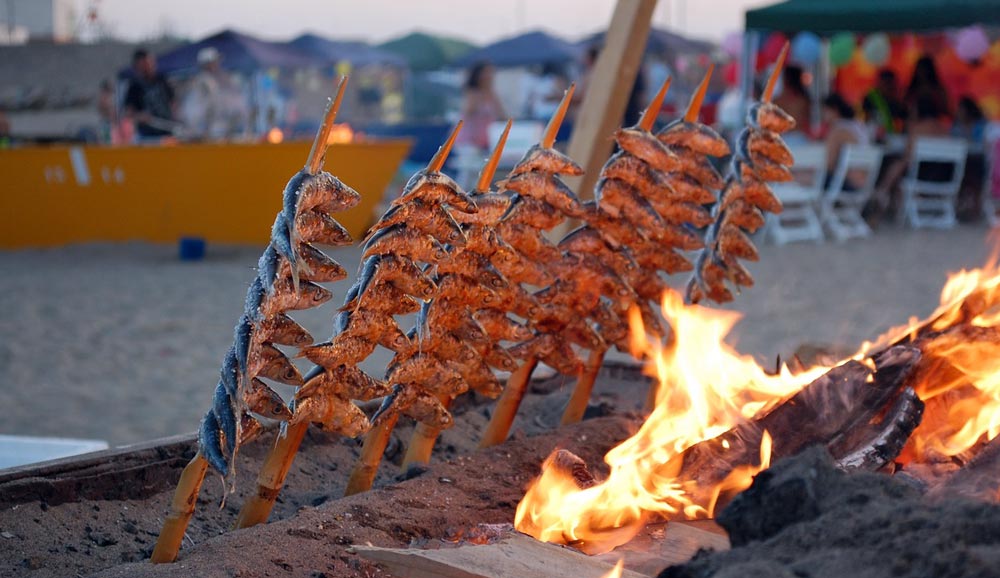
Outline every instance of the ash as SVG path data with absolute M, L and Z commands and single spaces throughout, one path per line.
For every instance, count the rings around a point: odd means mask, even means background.
M 688 564 L 666 568 L 658 578 L 919 578 L 1000 577 L 1000 505 L 959 499 L 930 501 L 912 486 L 889 476 L 871 473 L 847 474 L 836 468 L 823 448 L 814 447 L 795 457 L 784 460 L 757 476 L 752 486 L 734 499 L 717 520 L 729 534 L 733 550 L 719 553 L 700 552 Z

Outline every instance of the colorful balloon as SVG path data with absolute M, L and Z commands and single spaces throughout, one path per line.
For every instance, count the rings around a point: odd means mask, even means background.
M 783 34 L 779 33 L 771 33 L 762 44 L 758 53 L 757 63 L 757 69 L 762 70 L 777 60 L 778 56 L 784 47 L 787 41 L 787 37 Z
M 855 48 L 855 38 L 853 33 L 838 33 L 833 36 L 830 41 L 829 52 L 829 58 L 832 65 L 840 67 L 850 61 Z
M 973 62 L 978 60 L 984 56 L 990 47 L 990 41 L 984 29 L 980 26 L 976 25 L 959 30 L 955 36 L 953 47 L 955 52 L 960 58 L 966 62 Z
M 889 38 L 885 33 L 876 33 L 868 36 L 862 44 L 862 53 L 866 61 L 875 66 L 882 66 L 888 61 L 891 49 Z
M 794 37 L 791 44 L 791 60 L 798 63 L 806 65 L 812 65 L 820 58 L 821 52 L 821 40 L 817 35 L 811 32 L 801 32 Z

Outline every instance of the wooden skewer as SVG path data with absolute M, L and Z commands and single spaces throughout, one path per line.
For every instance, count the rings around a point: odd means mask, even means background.
M 345 76 L 340 79 L 336 96 L 333 100 L 329 102 L 325 113 L 323 121 L 312 145 L 306 165 L 308 173 L 314 175 L 318 173 L 322 165 L 329 142 L 329 136 L 333 126 L 345 92 L 348 77 Z
M 175 561 L 189 522 L 195 510 L 197 500 L 208 466 L 208 461 L 198 452 L 183 470 L 172 500 L 170 513 L 165 520 L 150 559 L 151 563 L 170 563 Z
M 390 440 L 391 434 L 399 418 L 399 413 L 393 413 L 378 425 L 372 428 L 366 436 L 362 448 L 361 454 L 350 475 L 344 496 L 349 496 L 369 490 L 373 483 L 381 460 Z
M 257 479 L 258 490 L 242 507 L 235 525 L 237 529 L 258 525 L 266 522 L 273 508 L 275 501 L 283 486 L 285 479 L 309 425 L 308 419 L 288 426 L 285 436 L 277 439 L 274 446 L 267 456 Z
M 708 87 L 711 76 L 714 70 L 714 62 L 709 67 L 703 80 L 692 98 L 683 121 L 690 123 L 697 122 L 698 118 Z
M 591 396 L 597 376 L 602 366 L 606 349 L 596 349 L 590 352 L 587 364 L 581 374 L 565 409 L 561 421 L 562 425 L 576 423 L 582 420 Z
M 645 131 L 651 131 L 662 107 L 663 102 L 671 84 L 671 79 L 669 76 L 665 81 L 647 109 L 643 113 L 642 117 L 637 125 L 641 129 Z
M 494 412 L 480 441 L 479 448 L 485 448 L 502 443 L 506 440 L 526 391 L 532 374 L 538 363 L 538 358 L 531 358 L 511 374 L 495 407 Z
M 448 139 L 438 150 L 427 166 L 427 172 L 437 172 L 442 169 L 447 159 L 459 133 L 464 123 L 464 120 L 459 120 Z
M 153 563 L 167 563 L 176 560 L 182 540 L 193 513 L 208 466 L 206 459 L 199 452 L 185 468 L 175 490 L 170 513 L 165 521 L 151 557 Z M 260 498 L 265 489 L 273 492 L 275 498 L 279 492 L 308 423 L 301 425 L 302 431 L 298 432 L 295 425 L 289 428 L 289 436 L 277 443 L 265 462 L 265 467 L 258 479 L 258 495 L 245 505 L 237 522 L 239 528 L 266 520 L 273 506 L 274 498 L 268 502 Z M 310 174 L 317 174 L 325 157 L 330 132 L 343 99 L 348 77 L 343 77 L 339 83 L 337 95 L 328 105 L 323 122 L 312 145 L 305 167 Z M 298 437 L 295 441 L 293 430 Z
M 412 435 L 402 462 L 401 467 L 404 471 L 412 464 L 421 463 L 429 463 L 434 446 L 442 430 L 441 428 L 429 426 L 423 423 L 418 423 Z M 440 397 L 440 401 L 445 410 L 449 409 L 453 401 L 452 397 Z
M 771 102 L 774 90 L 778 79 L 782 72 L 789 48 L 789 43 L 786 42 L 778 58 L 773 71 L 769 79 L 762 97 L 762 102 Z
M 575 88 L 575 83 L 572 83 L 566 91 L 562 100 L 557 110 L 550 120 L 547 126 L 540 144 L 544 148 L 551 148 L 554 144 L 560 128 L 567 113 Z
M 403 469 L 414 463 L 425 463 L 429 462 L 434 445 L 441 432 L 440 428 L 433 427 L 420 423 L 416 427 L 411 437 L 402 465 Z M 489 191 L 513 122 L 508 120 L 505 129 L 498 140 L 490 157 L 481 172 L 475 190 L 479 192 L 485 192 Z M 453 399 L 449 397 L 443 397 L 440 402 L 447 410 Z

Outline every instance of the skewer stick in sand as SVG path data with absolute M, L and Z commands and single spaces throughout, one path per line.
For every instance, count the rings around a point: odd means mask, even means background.
M 284 436 L 278 438 L 265 460 L 257 479 L 257 490 L 244 504 L 238 516 L 235 527 L 239 529 L 267 522 L 269 516 L 299 447 L 309 426 L 308 419 L 296 423 L 288 425 Z M 318 173 L 322 166 L 328 146 L 329 136 L 344 96 L 347 80 L 346 76 L 341 79 L 336 96 L 328 105 L 323 121 L 313 143 L 305 169 L 313 176 Z
M 207 471 L 208 462 L 199 451 L 183 470 L 171 503 L 171 510 L 166 519 L 159 535 L 151 557 L 152 563 L 167 563 L 175 561 L 187 527 L 194 512 L 200 489 Z M 326 142 L 338 108 L 343 97 L 346 81 L 346 77 L 341 80 L 336 99 L 328 105 L 323 124 L 320 129 L 305 166 L 312 175 L 318 171 L 326 152 Z M 299 441 L 305 431 L 299 434 Z M 264 479 L 264 471 L 260 477 Z
M 561 420 L 561 424 L 565 425 L 581 421 L 588 405 L 597 376 L 602 366 L 607 349 L 594 349 L 590 354 L 586 365 L 581 375 L 578 379 Z M 669 78 L 661 87 L 644 113 L 636 126 L 640 129 L 648 132 L 652 130 L 670 84 Z M 704 90 L 707 86 L 707 76 L 706 79 L 695 98 L 697 105 L 692 101 L 695 118 L 697 115 L 697 110 L 704 96 Z M 691 115 L 690 108 L 687 115 Z
M 171 510 L 165 520 L 150 559 L 151 563 L 170 563 L 175 561 L 189 522 L 195 510 L 197 500 L 208 466 L 207 460 L 198 452 L 183 470 L 171 503 Z
M 417 424 L 412 435 L 402 462 L 403 470 L 413 463 L 429 463 L 433 448 L 442 430 L 421 422 Z M 504 147 L 513 122 L 509 120 L 491 155 L 481 172 L 474 193 L 486 193 L 490 191 L 494 175 L 499 164 Z M 448 397 L 440 400 L 445 409 L 449 408 L 454 398 Z
M 391 434 L 399 418 L 399 411 L 391 410 L 366 434 L 360 455 L 350 475 L 345 491 L 345 497 L 369 490 L 374 482 L 381 460 L 391 438 Z M 439 172 L 443 167 L 458 135 L 463 123 L 459 121 L 447 141 L 439 149 L 426 168 L 427 173 Z
M 494 412 L 479 444 L 480 448 L 490 447 L 504 442 L 508 436 L 521 403 L 525 395 L 533 372 L 540 360 L 534 357 L 526 360 L 519 368 L 512 372 L 495 407 Z M 576 85 L 571 85 L 564 96 L 559 107 L 549 122 L 539 145 L 543 148 L 552 148 L 560 128 L 568 110 Z

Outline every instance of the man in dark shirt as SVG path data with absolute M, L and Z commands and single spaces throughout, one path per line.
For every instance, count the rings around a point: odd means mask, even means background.
M 163 76 L 156 71 L 155 58 L 144 49 L 137 49 L 132 60 L 133 76 L 130 80 L 124 102 L 125 114 L 135 122 L 139 138 L 156 138 L 171 135 L 176 123 L 174 119 L 174 92 Z

